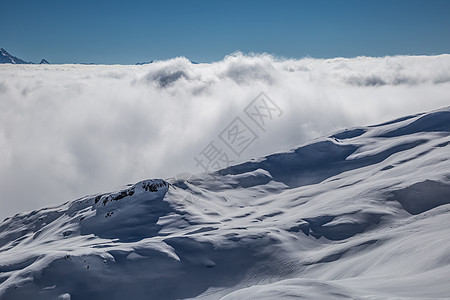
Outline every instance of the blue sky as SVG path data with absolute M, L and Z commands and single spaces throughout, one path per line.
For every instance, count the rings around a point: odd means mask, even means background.
M 308 56 L 317 58 L 367 56 L 379 56 L 403 54 L 433 54 L 450 53 L 450 1 L 415 1 L 411 0 L 377 1 L 226 1 L 74 1 L 61 0 L 47 1 L 0 0 L 0 46 L 22 59 L 37 62 L 43 57 L 54 63 L 83 62 L 133 64 L 139 61 L 159 60 L 179 56 L 185 56 L 193 61 L 206 62 L 220 60 L 226 55 L 236 51 L 261 53 L 265 52 L 284 57 L 297 58 Z

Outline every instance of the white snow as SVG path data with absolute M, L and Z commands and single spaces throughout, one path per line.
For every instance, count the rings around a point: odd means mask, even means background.
M 102 191 L 110 191 L 125 183 L 136 182 L 144 178 L 165 178 L 183 172 L 197 173 L 203 171 L 193 159 L 214 139 L 217 146 L 226 151 L 233 164 L 292 148 L 339 129 L 350 128 L 344 135 L 349 136 L 361 134 L 352 127 L 377 123 L 450 105 L 450 55 L 423 56 L 365 57 L 325 59 L 284 59 L 265 54 L 251 55 L 236 53 L 216 62 L 195 64 L 182 57 L 140 65 L 60 65 L 0 64 L 0 189 L 2 197 L 0 204 L 0 220 L 26 210 L 34 210 Z M 236 117 L 240 117 L 260 137 L 238 157 L 217 137 Z M 270 121 L 263 132 L 243 111 L 261 92 L 265 92 L 284 113 Z M 388 125 L 381 130 L 390 130 Z
M 59 206 L 16 215 L 0 224 L 0 299 L 175 299 L 188 298 L 211 299 L 287 299 L 293 298 L 320 299 L 444 299 L 450 295 L 450 107 L 390 124 L 358 128 L 336 133 L 329 138 L 322 138 L 288 152 L 276 154 L 227 168 L 212 175 L 197 175 L 187 179 L 145 180 L 115 192 L 85 197 Z

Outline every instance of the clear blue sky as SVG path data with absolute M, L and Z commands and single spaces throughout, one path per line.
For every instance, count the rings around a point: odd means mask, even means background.
M 450 53 L 450 1 L 416 1 L 412 0 L 372 1 L 336 1 L 236 1 L 232 0 L 214 1 L 92 1 L 44 0 L 40 1 L 0 0 L 0 47 L 25 60 L 37 62 L 43 57 L 54 63 L 83 62 L 133 64 L 137 62 L 183 56 L 198 62 L 216 61 L 235 51 L 250 52 L 267 52 L 278 56 L 300 58 L 306 56 L 324 58 L 341 56 L 352 57 L 361 55 L 376 56 L 403 54 L 433 54 Z

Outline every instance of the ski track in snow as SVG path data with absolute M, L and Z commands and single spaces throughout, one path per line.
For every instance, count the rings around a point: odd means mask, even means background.
M 188 179 L 146 180 L 114 192 L 89 196 L 58 206 L 16 215 L 0 224 L 0 299 L 171 299 L 188 298 L 211 299 L 271 299 L 303 297 L 309 299 L 442 299 L 449 298 L 450 290 L 450 108 L 443 109 L 375 126 L 354 128 L 336 133 L 284 153 L 278 153 L 221 170 L 213 174 L 199 174 Z

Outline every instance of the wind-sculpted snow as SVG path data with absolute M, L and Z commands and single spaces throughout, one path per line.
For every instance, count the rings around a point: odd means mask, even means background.
M 274 299 L 302 297 L 308 299 L 443 299 L 449 296 L 450 262 L 449 258 L 450 238 L 450 107 L 436 111 L 403 118 L 383 124 L 340 131 L 287 152 L 281 152 L 226 168 L 211 174 L 195 175 L 187 179 L 146 180 L 114 192 L 85 197 L 59 206 L 16 215 L 0 224 L 0 299 L 177 299 L 188 298 L 211 299 Z
M 236 118 L 244 116 L 244 109 L 263 91 L 284 113 L 263 130 L 252 128 L 259 137 L 238 156 L 227 153 L 234 164 L 288 149 L 339 129 L 383 122 L 403 116 L 436 109 L 449 105 L 450 77 L 450 55 L 424 56 L 366 57 L 323 59 L 284 59 L 265 54 L 246 55 L 241 53 L 234 53 L 217 62 L 196 64 L 182 57 L 140 65 L 22 65 L 0 64 L 0 189 L 2 197 L 0 201 L 0 220 L 19 212 L 44 207 L 92 193 L 111 190 L 127 182 L 136 182 L 143 178 L 166 177 L 185 172 L 195 173 L 203 171 L 193 159 Z M 243 119 L 250 127 L 253 120 Z

